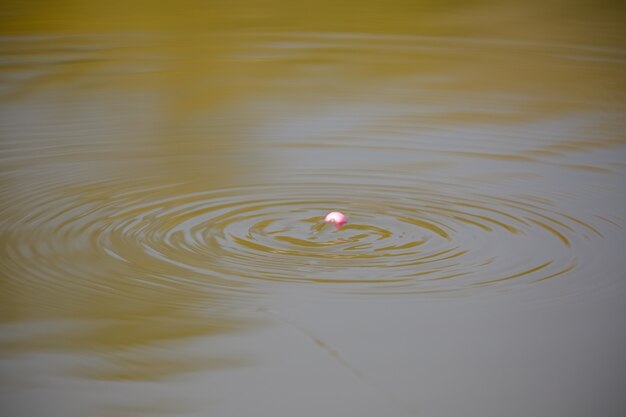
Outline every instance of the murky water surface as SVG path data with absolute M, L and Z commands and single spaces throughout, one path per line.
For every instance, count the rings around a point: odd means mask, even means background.
M 390 5 L 321 3 L 315 7 L 284 3 L 220 5 L 156 3 L 149 11 L 124 5 L 16 4 L 6 8 L 0 44 L 1 265 L 0 358 L 2 407 L 10 416 L 384 416 L 620 416 L 625 414 L 626 288 L 626 157 L 624 8 L 617 4 L 595 5 L 459 2 Z M 322 221 L 332 209 L 346 213 L 350 222 L 339 232 Z

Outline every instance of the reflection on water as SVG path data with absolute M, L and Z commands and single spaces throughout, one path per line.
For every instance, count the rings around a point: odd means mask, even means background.
M 558 276 L 574 268 L 588 247 L 603 236 L 598 230 L 578 219 L 556 212 L 549 206 L 512 199 L 498 199 L 488 196 L 464 196 L 465 192 L 449 186 L 447 193 L 421 189 L 417 186 L 302 184 L 282 184 L 183 194 L 176 187 L 135 192 L 123 189 L 124 185 L 112 184 L 117 193 L 109 195 L 102 190 L 108 186 L 91 187 L 98 195 L 92 197 L 88 189 L 74 190 L 66 196 L 67 206 L 56 212 L 62 198 L 49 198 L 54 207 L 39 206 L 36 221 L 58 226 L 42 237 L 38 226 L 31 236 L 22 223 L 15 223 L 6 232 L 17 248 L 7 247 L 8 259 L 28 269 L 22 273 L 25 277 L 50 276 L 52 267 L 65 275 L 63 252 L 70 250 L 67 241 L 78 246 L 74 256 L 81 258 L 95 257 L 104 264 L 98 269 L 107 276 L 124 276 L 131 266 L 140 277 L 147 275 L 152 283 L 191 292 L 204 288 L 219 292 L 272 291 L 271 284 L 328 283 L 354 285 L 328 286 L 329 291 L 396 293 L 461 291 L 516 279 L 534 282 Z M 352 216 L 350 223 L 339 232 L 325 226 L 320 215 L 339 205 Z M 28 264 L 32 256 L 47 262 Z M 76 261 L 72 259 L 68 268 L 77 268 Z M 157 198 L 156 193 L 166 193 L 169 197 Z M 512 260 L 507 253 L 516 253 L 518 259 Z M 70 213 L 90 213 L 76 218 Z M 89 259 L 88 268 L 93 268 L 94 259 Z
M 305 18 L 285 7 L 221 6 L 217 14 L 158 3 L 149 11 L 130 9 L 123 15 L 91 4 L 87 9 L 99 12 L 87 19 L 67 2 L 56 9 L 17 7 L 0 40 L 1 264 L 0 340 L 2 391 L 12 415 L 128 415 L 183 414 L 248 415 L 260 409 L 262 415 L 366 415 L 573 415 L 580 392 L 589 392 L 586 376 L 563 388 L 563 397 L 527 387 L 553 387 L 565 368 L 616 382 L 598 370 L 606 364 L 587 361 L 588 343 L 609 338 L 593 348 L 611 359 L 626 342 L 610 317 L 623 310 L 624 185 L 624 38 L 610 13 L 590 8 L 570 9 L 572 20 L 555 26 L 551 15 L 559 6 L 473 5 L 454 1 L 443 5 L 366 7 L 358 19 L 350 8 L 320 4 Z M 592 389 L 611 414 L 625 408 L 615 388 Z M 331 209 L 348 213 L 349 224 L 340 231 L 324 226 L 323 217 Z M 503 378 L 522 393 L 487 409 L 485 398 L 505 397 Z M 578 329 L 576 317 L 585 317 L 593 337 Z M 288 394 L 278 406 L 267 386 Z M 477 334 L 488 343 L 489 356 L 478 342 L 467 345 Z M 530 305 L 549 305 L 534 318 Z M 307 392 L 317 392 L 321 401 L 310 404 Z M 521 398 L 532 398 L 532 408 L 520 407 Z M 444 390 L 457 400 L 437 400 Z M 556 358 L 549 353 L 567 349 L 569 354 Z M 477 380 L 485 392 L 466 386 Z

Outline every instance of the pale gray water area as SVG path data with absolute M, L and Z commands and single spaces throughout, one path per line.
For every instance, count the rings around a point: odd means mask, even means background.
M 12 5 L 0 37 L 0 228 L 2 251 L 0 270 L 0 404 L 6 416 L 255 416 L 259 417 L 356 416 L 495 417 L 626 416 L 626 259 L 625 37 L 621 4 L 565 6 L 561 3 L 461 2 L 383 6 L 368 2 L 295 8 L 277 0 L 267 5 L 178 6 L 160 1 L 150 10 L 87 2 L 84 10 L 62 1 L 56 8 Z M 325 213 L 342 210 L 350 220 L 340 231 L 322 223 Z

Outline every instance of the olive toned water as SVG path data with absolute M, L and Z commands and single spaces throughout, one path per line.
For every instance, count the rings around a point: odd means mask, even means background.
M 0 406 L 6 416 L 477 416 L 620 416 L 626 414 L 626 269 L 626 121 L 624 7 L 610 2 L 573 7 L 565 2 L 401 2 L 385 5 L 368 2 L 185 4 L 158 2 L 144 8 L 123 3 L 38 2 L 3 6 L 0 42 L 0 239 Z M 334 209 L 346 213 L 350 222 L 341 231 L 323 225 L 323 216 Z

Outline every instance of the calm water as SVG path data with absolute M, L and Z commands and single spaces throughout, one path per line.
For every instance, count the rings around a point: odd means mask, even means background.
M 38 2 L 3 6 L 0 34 L 0 244 L 0 406 L 6 416 L 428 416 L 457 417 L 626 415 L 626 260 L 626 82 L 626 10 L 615 2 L 573 7 L 565 2 L 396 2 L 246 3 L 215 5 L 156 2 L 149 10 L 120 3 L 61 3 Z M 349 224 L 339 232 L 323 224 L 323 216 L 332 209 L 348 214 Z

